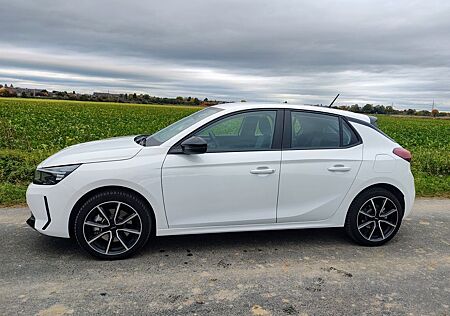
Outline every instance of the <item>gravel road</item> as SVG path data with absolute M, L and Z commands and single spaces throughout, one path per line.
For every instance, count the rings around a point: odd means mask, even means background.
M 118 314 L 137 315 L 339 315 L 347 314 L 386 315 L 450 315 L 450 200 L 416 200 L 413 216 L 405 220 L 399 234 L 386 246 L 375 248 L 360 247 L 350 242 L 341 229 L 300 230 L 165 237 L 156 238 L 137 256 L 127 260 L 111 262 L 94 260 L 81 251 L 73 241 L 42 236 L 23 223 L 30 214 L 26 208 L 0 209 L 0 313 L 6 315 Z

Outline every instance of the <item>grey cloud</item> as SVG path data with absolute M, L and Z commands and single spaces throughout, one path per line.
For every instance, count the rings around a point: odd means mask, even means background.
M 433 98 L 444 108 L 450 109 L 450 18 L 450 2 L 446 1 L 301 1 L 159 1 L 33 1 L 18 0 L 3 4 L 0 14 L 0 80 L 8 79 L 36 84 L 45 83 L 89 91 L 103 89 L 126 91 L 137 90 L 162 95 L 188 94 L 229 99 L 273 100 L 312 103 L 325 103 L 339 91 L 343 96 L 342 102 L 363 102 L 395 103 L 399 106 L 428 107 Z M 23 73 L 27 70 L 42 73 L 32 78 Z M 16 75 L 11 76 L 11 69 L 19 69 Z

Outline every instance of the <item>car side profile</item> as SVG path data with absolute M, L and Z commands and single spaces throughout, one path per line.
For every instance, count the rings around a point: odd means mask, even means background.
M 114 138 L 71 146 L 46 159 L 37 167 L 34 179 L 27 191 L 27 202 L 32 213 L 27 223 L 40 233 L 51 236 L 76 239 L 80 246 L 95 257 L 106 259 L 119 259 L 129 257 L 145 245 L 151 236 L 308 228 L 343 227 L 354 241 L 364 246 L 379 246 L 392 239 L 399 229 L 402 221 L 411 211 L 415 195 L 414 182 L 410 167 L 411 154 L 377 128 L 373 117 L 330 108 L 284 104 L 239 103 L 235 104 L 221 104 L 203 109 L 153 134 Z

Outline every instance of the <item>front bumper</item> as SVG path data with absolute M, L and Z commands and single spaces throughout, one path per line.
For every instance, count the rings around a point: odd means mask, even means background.
M 28 219 L 27 219 L 26 223 L 32 228 L 35 229 L 35 219 L 34 215 L 30 215 L 32 216 Z
M 59 184 L 51 186 L 43 185 L 30 184 L 27 190 L 26 197 L 28 205 L 32 214 L 31 218 L 27 220 L 27 224 L 39 232 L 46 235 L 58 237 L 69 238 L 69 220 L 72 207 L 69 201 L 73 191 L 74 190 L 60 182 Z

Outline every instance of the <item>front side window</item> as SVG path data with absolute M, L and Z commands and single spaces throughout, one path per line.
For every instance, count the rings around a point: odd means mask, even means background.
M 199 111 L 192 114 L 164 128 L 157 132 L 147 138 L 146 142 L 146 146 L 157 146 L 165 142 L 186 129 L 206 118 L 223 110 L 222 109 L 213 107 L 209 107 Z
M 196 132 L 194 136 L 199 136 L 206 140 L 208 147 L 207 152 L 221 152 L 244 151 L 271 150 L 274 136 L 276 116 L 276 111 L 264 110 L 262 111 L 254 111 L 236 114 L 226 117 L 215 122 Z
M 340 136 L 339 117 L 335 116 L 313 113 L 291 111 L 291 148 L 296 149 L 309 149 L 332 148 L 336 148 L 340 147 Z

